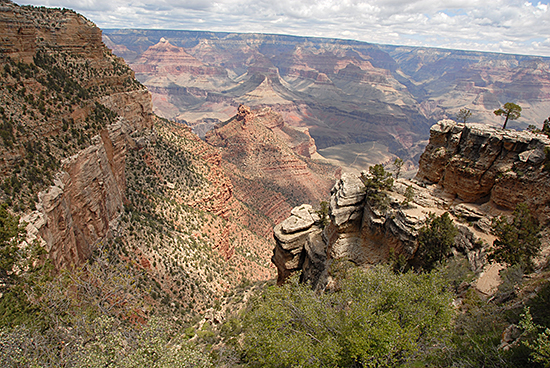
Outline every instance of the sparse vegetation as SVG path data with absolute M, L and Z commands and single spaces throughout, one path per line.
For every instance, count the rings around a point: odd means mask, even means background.
M 319 226 L 323 229 L 329 224 L 330 220 L 328 214 L 329 216 L 329 203 L 325 201 L 321 201 L 319 204 L 320 208 L 317 212 L 320 218 L 320 224 Z
M 405 191 L 404 196 L 405 197 L 402 203 L 402 206 L 407 207 L 405 208 L 410 207 L 410 205 L 414 198 L 415 194 L 414 190 L 412 186 L 413 185 L 408 185 Z
M 469 119 L 471 118 L 472 114 L 471 110 L 470 110 L 466 108 L 463 108 L 459 110 L 456 116 L 456 119 L 464 124 L 466 124 Z
M 395 168 L 395 178 L 398 179 L 400 175 L 402 167 L 403 167 L 404 163 L 404 161 L 400 158 L 398 157 L 394 160 L 393 165 Z

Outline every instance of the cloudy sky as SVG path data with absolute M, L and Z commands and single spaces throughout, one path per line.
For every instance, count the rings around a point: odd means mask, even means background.
M 145 28 L 260 33 L 271 33 L 351 39 L 386 44 L 424 46 L 550 56 L 550 17 L 549 0 L 533 2 L 516 0 L 284 0 L 49 0 L 14 0 L 21 5 L 28 4 L 70 8 L 84 15 L 102 28 Z

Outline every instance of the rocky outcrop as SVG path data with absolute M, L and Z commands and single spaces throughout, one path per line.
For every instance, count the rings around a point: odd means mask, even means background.
M 1 155 L 11 158 L 0 162 L 1 175 L 24 178 L 21 173 L 35 172 L 34 180 L 36 185 L 29 187 L 35 200 L 21 219 L 27 223 L 28 241 L 37 239 L 43 244 L 57 269 L 80 264 L 88 258 L 97 244 L 116 232 L 118 218 L 125 202 L 126 179 L 125 170 L 128 150 L 141 148 L 148 142 L 134 140 L 131 135 L 153 128 L 151 95 L 135 79 L 132 71 L 102 43 L 101 30 L 84 17 L 70 10 L 36 8 L 31 6 L 21 7 L 9 1 L 3 0 L 0 4 L 0 62 L 4 71 L 8 70 L 2 80 L 2 90 L 7 90 L 17 83 L 23 88 L 20 96 L 12 93 L 2 93 L 3 106 L 2 115 L 9 114 L 21 132 L 15 134 L 12 143 L 0 145 Z M 2 200 L 19 195 L 19 202 L 23 203 L 29 194 L 15 192 L 2 194 Z M 48 168 L 38 166 L 46 157 L 50 163 Z M 26 70 L 22 77 L 18 73 Z
M 272 260 L 279 270 L 278 282 L 282 283 L 293 272 L 301 270 L 304 281 L 311 282 L 314 288 L 323 288 L 329 280 L 328 269 L 333 259 L 344 259 L 358 265 L 375 264 L 389 259 L 391 254 L 397 256 L 402 255 L 407 259 L 412 259 L 418 247 L 417 238 L 418 232 L 430 210 L 418 205 L 404 207 L 400 204 L 404 197 L 398 192 L 404 192 L 406 186 L 401 181 L 396 184 L 396 192 L 389 192 L 390 207 L 383 209 L 366 200 L 364 186 L 359 178 L 346 172 L 336 183 L 331 191 L 329 212 L 330 222 L 325 228 L 321 228 L 319 217 L 311 206 L 305 205 L 294 208 L 290 217 L 275 227 L 274 232 L 276 243 Z M 444 212 L 437 208 L 433 211 Z M 417 190 L 422 189 L 416 186 Z
M 27 7 L 20 7 L 8 0 L 1 0 L 0 5 L 0 32 L 2 36 L 0 52 L 8 54 L 13 58 L 29 63 L 32 62 L 38 48 L 44 45 L 54 45 L 58 51 L 62 51 L 92 59 L 102 58 L 104 50 L 101 31 L 91 22 L 82 16 L 69 9 L 55 9 Z
M 293 272 L 302 270 L 302 277 L 316 287 L 324 287 L 330 280 L 327 270 L 334 259 L 345 259 L 357 265 L 368 265 L 386 261 L 392 257 L 403 257 L 414 265 L 418 248 L 418 232 L 431 212 L 439 215 L 448 210 L 457 225 L 458 235 L 455 239 L 454 251 L 465 255 L 472 270 L 481 274 L 486 264 L 486 247 L 495 240 L 491 232 L 491 217 L 509 213 L 519 203 L 527 203 L 535 215 L 543 222 L 549 221 L 550 185 L 547 154 L 550 150 L 550 140 L 546 135 L 497 129 L 477 124 L 460 124 L 445 119 L 432 127 L 430 141 L 420 160 L 420 168 L 414 181 L 396 180 L 393 191 L 387 191 L 387 205 L 366 199 L 363 182 L 357 177 L 347 173 L 332 187 L 330 201 L 330 222 L 324 229 L 313 220 L 304 221 L 300 211 L 295 208 L 291 217 L 274 228 L 276 244 L 273 260 L 279 271 L 279 284 Z M 404 193 L 409 186 L 414 192 L 414 202 L 404 206 Z
M 459 124 L 449 120 L 443 120 L 431 128 L 429 144 L 420 159 L 419 168 L 416 178 L 421 181 L 440 184 L 448 195 L 455 196 L 457 201 L 472 202 L 489 202 L 497 206 L 512 209 L 519 203 L 527 203 L 540 220 L 547 221 L 550 217 L 548 203 L 550 203 L 550 176 L 544 165 L 548 162 L 546 153 L 550 146 L 550 139 L 544 135 L 518 131 L 497 129 L 485 125 L 475 124 Z

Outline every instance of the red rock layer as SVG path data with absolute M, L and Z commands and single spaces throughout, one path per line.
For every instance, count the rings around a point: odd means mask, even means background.
M 208 143 L 221 149 L 224 166 L 233 183 L 234 193 L 239 200 L 247 204 L 274 223 L 279 222 L 286 217 L 294 205 L 302 202 L 316 204 L 328 195 L 336 168 L 317 164 L 296 153 L 288 144 L 303 139 L 309 147 L 310 141 L 306 135 L 285 126 L 281 116 L 268 109 L 254 111 L 244 108 L 240 108 L 239 114 L 226 124 L 207 133 L 206 139 Z M 299 149 L 303 151 L 303 147 L 296 145 Z M 300 139 L 291 136 L 292 133 Z

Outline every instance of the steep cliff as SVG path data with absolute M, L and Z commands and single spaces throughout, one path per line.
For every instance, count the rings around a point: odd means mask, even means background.
M 345 173 L 331 190 L 329 214 L 330 222 L 323 228 L 316 211 L 307 205 L 294 208 L 290 217 L 274 228 L 276 245 L 272 259 L 279 272 L 278 282 L 282 283 L 293 272 L 302 271 L 302 278 L 317 288 L 324 288 L 330 281 L 330 266 L 333 260 L 344 259 L 360 266 L 374 264 L 401 257 L 413 264 L 417 263 L 418 232 L 431 212 L 437 215 L 449 211 L 460 233 L 455 239 L 454 251 L 465 254 L 473 271 L 495 273 L 498 267 L 486 271 L 486 249 L 493 241 L 490 224 L 493 216 L 509 213 L 519 203 L 526 203 L 541 221 L 547 222 L 549 212 L 547 157 L 550 141 L 545 135 L 497 129 L 475 124 L 466 125 L 444 120 L 432 127 L 430 141 L 420 160 L 420 168 L 414 181 L 402 179 L 396 181 L 393 190 L 387 192 L 388 202 L 386 206 L 365 198 L 365 186 L 358 177 Z M 415 194 L 412 203 L 404 204 L 404 194 L 409 186 Z M 492 284 L 478 287 L 485 292 L 495 286 L 493 277 Z
M 2 135 L 0 170 L 3 177 L 1 199 L 9 204 L 15 212 L 28 213 L 24 218 L 32 238 L 40 237 L 56 267 L 78 265 L 89 257 L 96 243 L 108 235 L 122 210 L 126 186 L 125 165 L 127 150 L 136 143 L 129 137 L 136 132 L 152 127 L 152 105 L 150 95 L 134 78 L 134 74 L 121 59 L 113 55 L 102 43 L 100 30 L 91 22 L 70 10 L 24 7 L 20 7 L 9 1 L 2 1 L 0 8 L 0 27 L 3 36 L 0 42 L 0 62 L 3 74 L 0 84 Z
M 328 164 L 310 159 L 312 153 L 315 153 L 314 142 L 308 134 L 288 127 L 281 116 L 268 108 L 252 111 L 248 107 L 240 106 L 236 116 L 207 133 L 205 139 L 207 143 L 219 148 L 222 153 L 223 165 L 231 179 L 235 196 L 273 224 L 285 218 L 293 207 L 302 202 L 316 203 L 326 197 L 337 168 Z M 268 229 L 264 229 L 261 233 L 270 234 L 272 226 Z
M 545 168 L 548 161 L 547 152 L 550 148 L 550 140 L 546 135 L 498 129 L 478 124 L 460 124 L 444 119 L 430 129 L 430 141 L 420 160 L 417 180 L 441 184 L 446 194 L 457 197 L 458 201 L 487 203 L 513 210 L 518 203 L 527 203 L 540 220 L 549 221 L 550 187 L 550 172 Z

